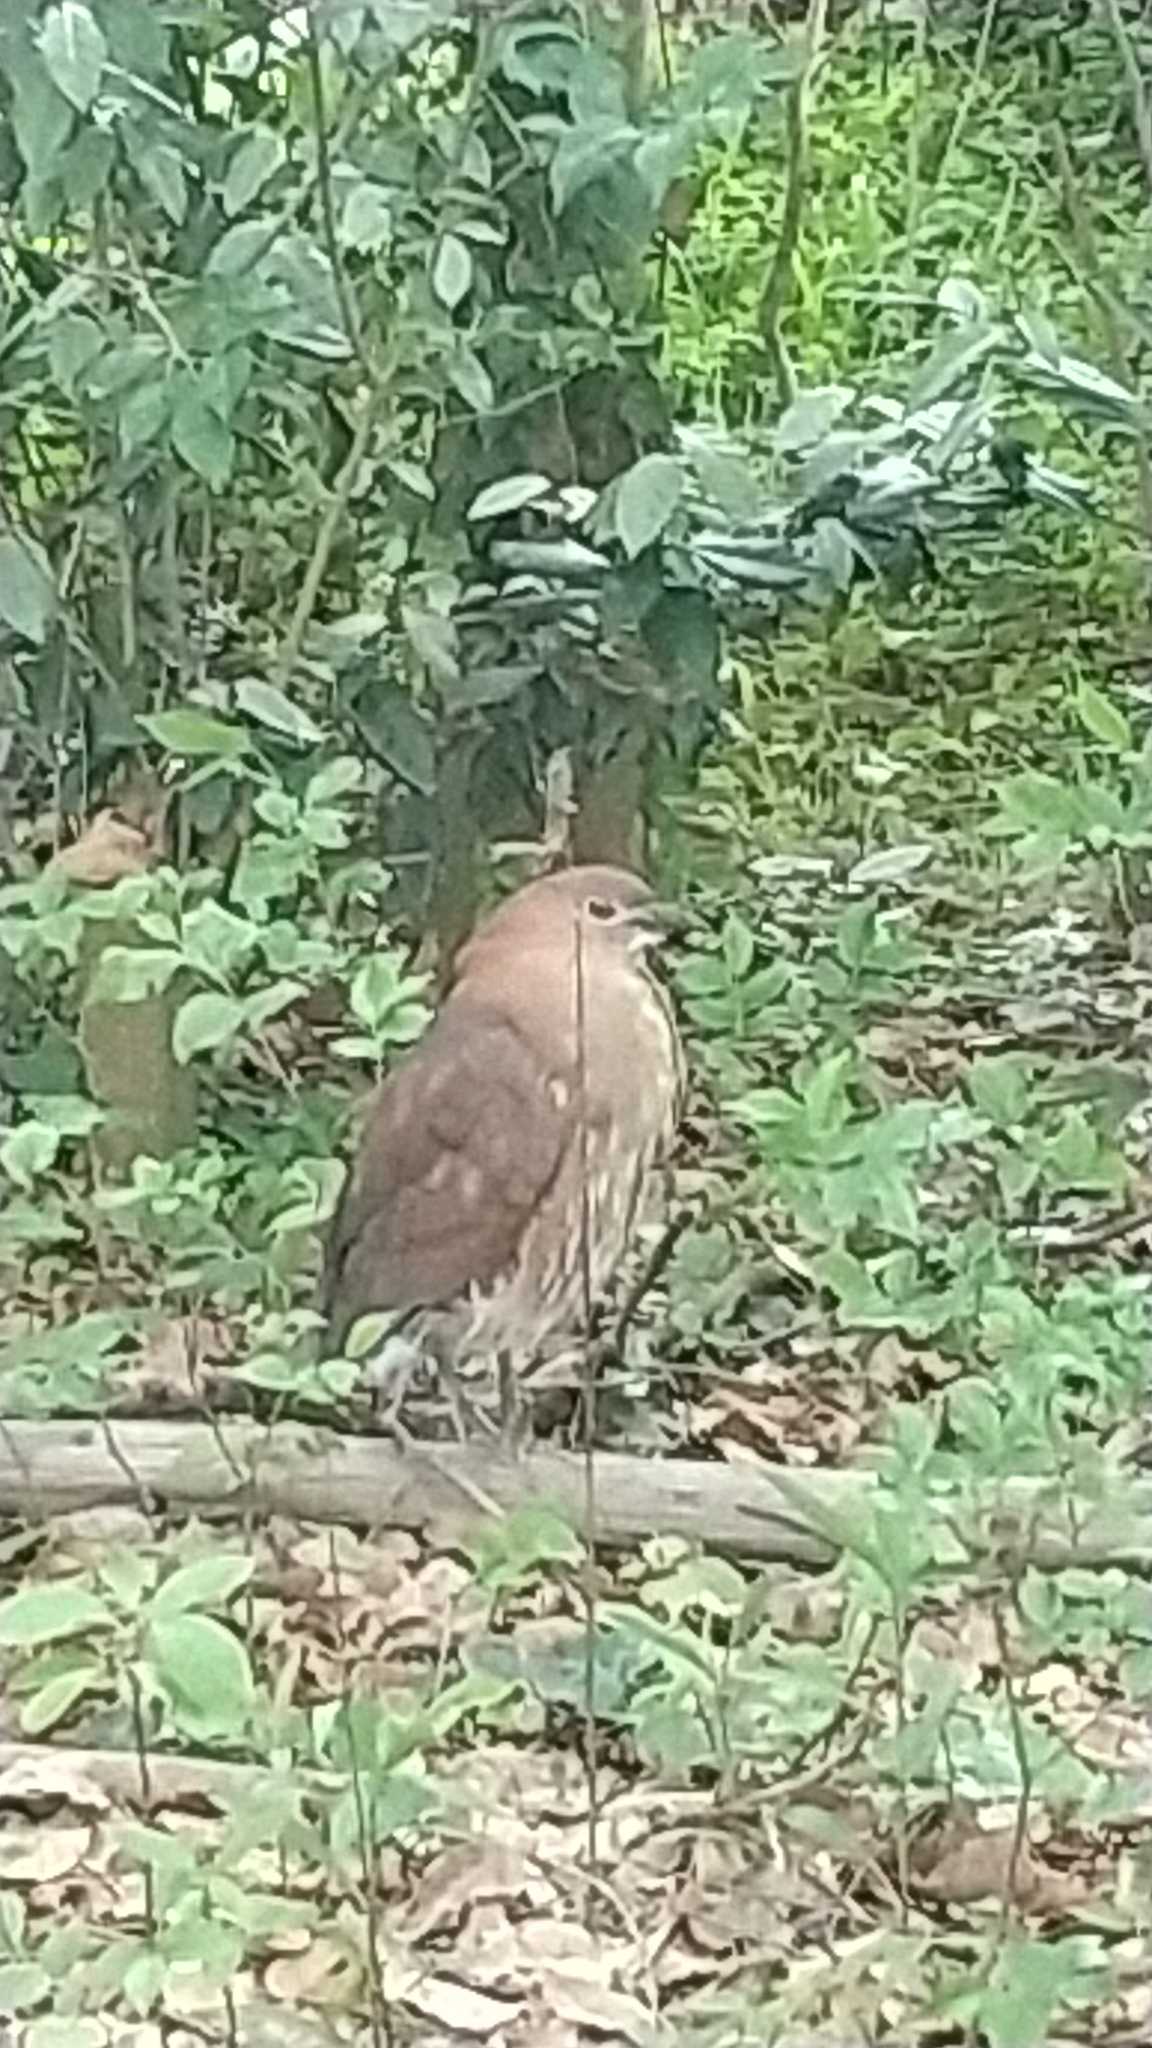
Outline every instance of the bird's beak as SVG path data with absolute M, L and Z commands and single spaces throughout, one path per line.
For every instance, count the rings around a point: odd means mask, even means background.
M 644 944 L 651 945 L 662 943 L 684 927 L 684 914 L 678 905 L 652 898 L 628 914 L 628 921 Z

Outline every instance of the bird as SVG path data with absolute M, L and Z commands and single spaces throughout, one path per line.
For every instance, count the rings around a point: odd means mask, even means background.
M 671 1146 L 683 1098 L 686 1063 L 671 1000 L 649 967 L 649 952 L 667 932 L 669 914 L 640 875 L 612 866 L 582 863 L 521 885 L 487 916 L 460 949 L 438 1011 L 423 1037 L 383 1079 L 362 1129 L 358 1151 L 329 1228 L 319 1300 L 330 1351 L 343 1356 L 358 1320 L 371 1314 L 375 1355 L 365 1360 L 379 1389 L 394 1380 L 404 1389 L 417 1362 L 430 1360 L 451 1398 L 462 1435 L 455 1366 L 478 1359 L 496 1363 L 505 1429 L 518 1405 L 518 1377 L 552 1345 L 581 1333 L 590 1304 L 604 1293 L 632 1237 L 651 1172 Z

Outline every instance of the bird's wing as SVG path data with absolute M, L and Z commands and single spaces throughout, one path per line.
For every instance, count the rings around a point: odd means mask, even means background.
M 360 1150 L 331 1227 L 320 1296 L 332 1339 L 339 1343 L 357 1317 L 373 1310 L 404 1310 L 450 1303 L 474 1284 L 482 1288 L 493 1282 L 514 1258 L 524 1228 L 557 1175 L 574 1128 L 566 1092 L 553 1086 L 557 1078 L 504 1015 L 458 998 L 448 1004 L 419 1048 L 383 1083 L 361 1138 Z

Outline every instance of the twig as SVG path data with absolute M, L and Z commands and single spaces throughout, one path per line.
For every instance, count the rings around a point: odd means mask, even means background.
M 332 182 L 322 70 L 314 7 L 308 6 L 307 64 L 316 132 L 316 178 L 320 201 L 322 230 L 343 324 L 352 350 L 371 376 L 371 366 L 365 358 L 355 304 L 349 291 L 337 241 L 332 196 Z

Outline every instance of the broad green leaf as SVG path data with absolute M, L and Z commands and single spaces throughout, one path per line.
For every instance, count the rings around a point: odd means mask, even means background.
M 473 276 L 473 258 L 467 245 L 458 237 L 450 233 L 442 236 L 439 242 L 432 267 L 431 280 L 433 292 L 442 305 L 451 311 L 459 305 L 471 287 Z
M 854 395 L 850 387 L 826 386 L 803 393 L 782 413 L 773 437 L 775 448 L 782 453 L 790 453 L 809 448 L 824 438 L 841 417 Z
M 183 160 L 177 151 L 169 145 L 147 138 L 132 153 L 133 166 L 146 190 L 174 225 L 180 225 L 186 217 L 188 196 Z
M 468 509 L 466 517 L 471 521 L 495 517 L 517 510 L 555 489 L 548 477 L 535 473 L 524 473 L 503 478 L 488 485 L 479 492 Z
M 374 253 L 390 241 L 394 224 L 393 202 L 385 187 L 366 181 L 353 187 L 346 197 L 339 221 L 339 237 L 342 243 L 366 253 Z
M 239 680 L 235 687 L 236 704 L 250 718 L 303 744 L 317 745 L 325 736 L 305 711 L 293 703 L 281 688 L 257 678 L 246 677 Z
M 52 376 L 67 390 L 72 390 L 81 372 L 99 356 L 104 346 L 104 332 L 96 320 L 83 312 L 63 314 L 51 326 L 48 339 L 48 355 Z
M 70 1671 L 58 1673 L 22 1704 L 19 1718 L 22 1731 L 29 1735 L 38 1735 L 55 1726 L 90 1689 L 97 1689 L 104 1682 L 101 1667 L 93 1663 L 85 1663 Z
M 909 415 L 925 409 L 946 393 L 994 349 L 1003 343 L 1003 332 L 996 322 L 982 320 L 960 326 L 940 342 L 910 388 L 906 402 Z
M 49 177 L 54 171 L 74 124 L 74 113 L 69 101 L 53 82 L 36 51 L 28 50 L 17 56 L 17 46 L 11 44 L 5 53 L 9 65 L 7 81 L 12 93 L 12 131 L 30 180 Z
M 49 75 L 58 89 L 79 112 L 86 112 L 98 92 L 107 51 L 105 38 L 90 10 L 78 0 L 60 0 L 60 4 L 50 7 L 44 17 L 40 38 L 40 49 Z
M 53 1165 L 62 1142 L 61 1134 L 36 1121 L 27 1121 L 6 1133 L 0 1143 L 0 1167 L 16 1185 L 26 1189 L 31 1188 L 37 1178 Z
M 629 558 L 634 558 L 660 536 L 679 503 L 684 485 L 684 475 L 680 463 L 668 454 L 654 453 L 641 458 L 616 481 L 614 505 L 614 521 L 617 534 Z
M 115 1618 L 105 1604 L 80 1585 L 66 1583 L 52 1586 L 29 1588 L 0 1601 L 0 1645 L 25 1647 L 51 1642 L 94 1629 L 107 1629 L 115 1626 Z
M 244 1556 L 212 1555 L 199 1559 L 179 1568 L 161 1583 L 150 1603 L 149 1612 L 153 1619 L 160 1620 L 198 1608 L 224 1603 L 251 1578 L 253 1559 Z
M 24 638 L 37 644 L 43 644 L 55 604 L 55 588 L 46 557 L 38 544 L 27 538 L 8 533 L 0 535 L 0 619 Z
M 153 997 L 168 987 L 183 964 L 180 952 L 170 948 L 112 945 L 102 951 L 95 974 L 87 989 L 86 998 L 90 1001 L 133 1003 Z
M 488 414 L 495 404 L 495 390 L 489 373 L 475 352 L 462 347 L 446 365 L 446 373 L 450 383 L 467 405 L 480 415 Z
M 137 723 L 161 745 L 174 754 L 189 756 L 213 756 L 233 759 L 244 753 L 250 745 L 249 735 L 242 727 L 228 723 L 198 709 L 188 708 L 137 717 Z
M 246 1023 L 245 1005 L 235 998 L 216 991 L 196 992 L 182 1004 L 173 1022 L 172 1041 L 173 1056 L 180 1065 L 186 1064 L 196 1053 L 215 1049 L 233 1039 Z
M 280 238 L 280 224 L 264 219 L 239 223 L 228 229 L 213 248 L 206 265 L 208 273 L 221 276 L 244 276 L 273 253 Z
M 250 1664 L 244 1645 L 220 1623 L 206 1616 L 188 1614 L 151 1622 L 146 1637 L 153 1672 L 180 1715 L 199 1728 L 238 1729 L 246 1719 L 253 1701 L 254 1689 Z
M 230 427 L 206 401 L 197 386 L 187 381 L 178 388 L 171 426 L 172 443 L 177 452 L 213 490 L 223 489 L 231 473 L 234 451 L 234 438 Z
M 1130 724 L 1123 712 L 1097 687 L 1085 679 L 1080 682 L 1076 698 L 1076 712 L 1085 729 L 1105 745 L 1121 752 L 1131 752 L 1134 743 Z
M 279 135 L 268 129 L 255 129 L 242 140 L 231 155 L 223 187 L 222 202 L 225 213 L 230 219 L 244 210 L 285 160 L 285 147 Z
M 53 1991 L 52 1981 L 48 1974 L 38 1963 L 12 1961 L 0 1963 L 0 2013 L 11 2015 L 40 2003 Z

